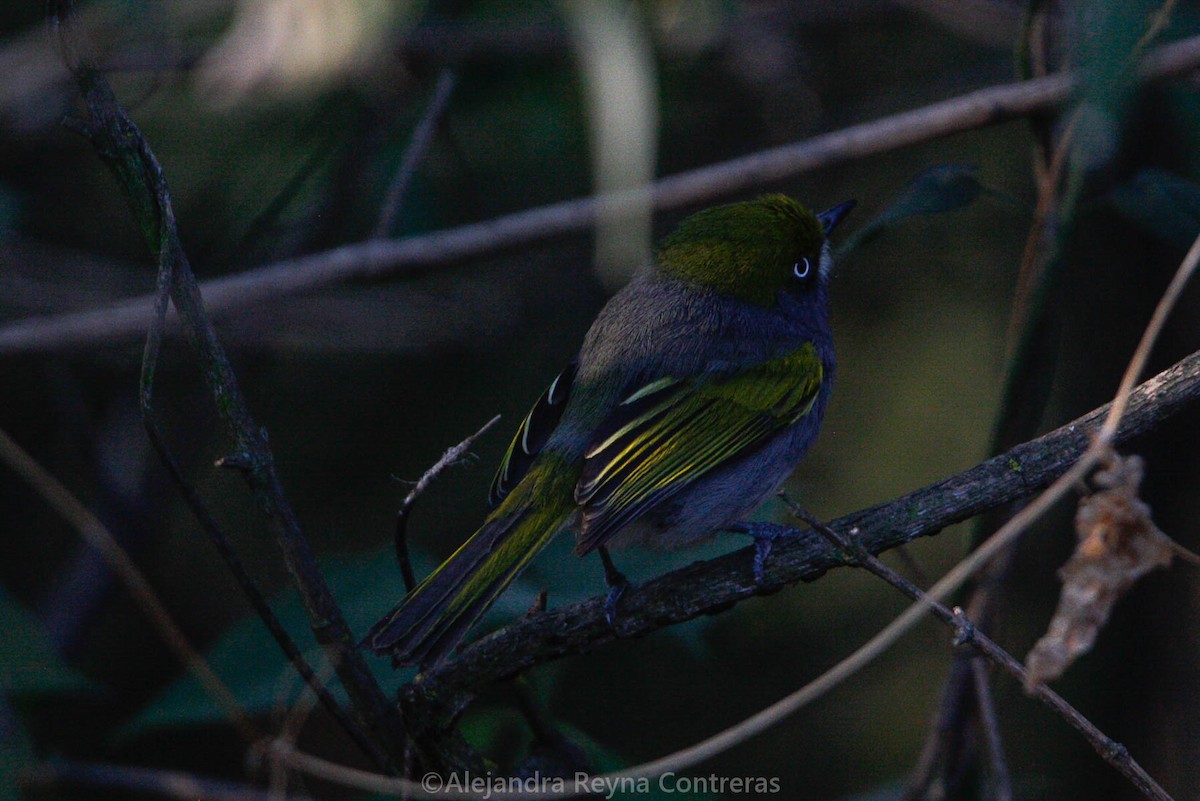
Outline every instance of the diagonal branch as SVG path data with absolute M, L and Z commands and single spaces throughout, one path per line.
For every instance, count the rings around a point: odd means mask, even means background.
M 85 542 L 101 554 L 110 567 L 121 579 L 131 597 L 135 600 L 167 647 L 205 690 L 246 741 L 252 743 L 261 737 L 258 728 L 229 688 L 190 642 L 163 603 L 144 574 L 101 521 L 53 475 L 35 460 L 4 431 L 0 428 L 0 461 L 15 471 L 62 517 L 74 528 Z
M 311 801 L 311 796 L 276 793 L 229 781 L 176 771 L 113 764 L 52 759 L 28 770 L 20 776 L 20 787 L 30 791 L 52 792 L 78 788 L 95 789 L 99 788 L 145 796 L 191 801 L 198 798 L 207 801 Z
M 284 493 L 265 434 L 250 413 L 228 359 L 206 312 L 196 281 L 176 230 L 171 200 L 163 172 L 147 141 L 116 99 L 106 81 L 84 60 L 77 58 L 68 28 L 72 3 L 64 0 L 56 5 L 64 54 L 87 108 L 87 121 L 73 125 L 85 135 L 122 186 L 144 236 L 160 261 L 156 319 L 165 313 L 168 297 L 180 314 L 200 363 L 203 378 L 212 393 L 216 409 L 234 441 L 234 455 L 227 461 L 240 467 L 293 576 L 304 603 L 315 638 L 324 649 L 351 698 L 360 722 L 398 762 L 403 750 L 402 726 L 397 711 L 374 680 L 318 567 L 313 552 Z M 142 382 L 142 400 L 149 433 L 157 441 L 150 402 L 159 342 L 159 327 L 154 326 L 148 339 Z
M 652 185 L 653 206 L 659 210 L 676 209 L 752 190 L 821 168 L 1017 118 L 1058 105 L 1068 99 L 1078 82 L 1074 73 L 1059 74 L 986 88 L 917 109 L 661 179 Z M 400 240 L 374 240 L 270 264 L 232 276 L 206 281 L 203 286 L 204 303 L 213 314 L 358 279 L 398 276 L 586 230 L 595 224 L 596 209 L 602 204 L 617 210 L 644 200 L 642 189 L 614 195 L 582 198 L 519 212 L 490 220 Z M 87 311 L 26 318 L 0 327 L 0 354 L 53 351 L 71 347 L 100 345 L 140 338 L 152 318 L 153 296 L 147 295 Z M 1158 48 L 1143 61 L 1140 77 L 1147 82 L 1165 80 L 1200 68 L 1200 35 Z
M 528 616 L 465 648 L 456 658 L 418 677 L 405 691 L 412 704 L 436 696 L 447 715 L 467 695 L 538 664 L 595 649 L 619 637 L 637 637 L 706 614 L 714 613 L 762 592 L 752 575 L 753 548 L 744 548 L 730 554 L 694 564 L 648 582 L 625 594 L 616 633 L 605 620 L 602 597 Z M 1062 427 L 949 478 L 896 499 L 844 517 L 829 524 L 838 530 L 853 533 L 868 552 L 876 554 L 941 530 L 997 506 L 1032 494 L 1061 475 L 1086 451 L 1093 435 L 1100 430 L 1110 406 L 1106 405 Z M 1120 443 L 1151 430 L 1200 397 L 1200 355 L 1198 351 L 1137 387 L 1113 439 Z M 777 541 L 765 569 L 763 585 L 768 593 L 798 581 L 812 581 L 830 569 L 848 564 L 822 537 L 805 530 L 796 530 L 796 535 Z
M 788 504 L 794 514 L 820 533 L 839 550 L 850 564 L 862 567 L 884 580 L 913 600 L 925 604 L 933 615 L 955 630 L 955 646 L 971 648 L 1029 688 L 1029 693 L 1044 703 L 1084 736 L 1102 758 L 1123 774 L 1148 798 L 1158 801 L 1171 801 L 1171 797 L 1145 771 L 1132 757 L 1124 746 L 1110 739 L 1072 705 L 1041 681 L 1035 681 L 1031 686 L 1029 672 L 1020 662 L 975 626 L 959 607 L 950 608 L 930 596 L 862 548 L 857 542 L 847 540 L 831 528 L 812 518 L 788 500 Z M 977 668 L 983 667 L 977 658 L 971 662 Z M 987 683 L 985 678 L 980 685 L 986 689 Z M 1011 789 L 1000 790 L 1011 796 Z
M 404 152 L 399 166 L 389 185 L 380 215 L 374 230 L 374 237 L 381 238 L 389 236 L 395 227 L 411 181 L 431 143 L 457 83 L 456 71 L 447 66 L 439 75 L 429 107 L 413 132 L 408 145 Z

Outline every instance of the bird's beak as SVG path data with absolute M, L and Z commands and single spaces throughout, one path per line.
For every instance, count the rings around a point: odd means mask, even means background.
M 818 214 L 817 217 L 823 226 L 826 237 L 828 237 L 839 223 L 854 207 L 857 201 L 852 199 L 836 205 Z

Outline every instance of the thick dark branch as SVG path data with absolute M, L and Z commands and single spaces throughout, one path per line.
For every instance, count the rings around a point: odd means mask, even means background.
M 853 535 L 869 553 L 876 554 L 970 518 L 996 506 L 1029 496 L 1061 475 L 1083 453 L 1108 410 L 1106 405 L 1052 432 L 944 480 L 891 501 L 848 515 L 829 524 L 837 530 Z M 605 621 L 602 596 L 564 608 L 531 615 L 465 648 L 456 658 L 416 678 L 408 691 L 413 700 L 434 696 L 450 710 L 463 696 L 537 664 L 596 649 L 618 637 Z M 720 611 L 764 591 L 756 586 L 752 571 L 753 549 L 748 547 L 715 559 L 696 563 L 646 583 L 623 596 L 618 626 L 621 637 L 641 636 L 670 625 Z M 1152 429 L 1200 397 L 1200 351 L 1136 388 L 1116 438 L 1120 443 Z M 814 580 L 830 569 L 848 564 L 820 535 L 797 529 L 796 536 L 777 540 L 766 566 L 763 585 L 770 592 L 796 582 Z
M 1077 79 L 1072 73 L 1057 75 L 986 88 L 935 104 L 659 180 L 652 185 L 653 206 L 659 210 L 676 209 L 756 189 L 824 167 L 1024 116 L 1060 104 L 1070 96 Z M 582 198 L 524 211 L 487 221 L 400 240 L 375 240 L 271 264 L 231 276 L 204 282 L 204 301 L 212 314 L 357 279 L 400 275 L 586 230 L 594 225 L 599 204 L 616 209 L 644 200 L 640 190 L 612 196 Z M 94 310 L 22 319 L 0 327 L 0 353 L 43 352 L 84 345 L 95 346 L 140 337 L 150 321 L 154 298 L 148 296 L 125 300 Z M 1141 74 L 1144 80 L 1162 80 L 1200 68 L 1200 36 L 1163 46 L 1145 60 Z

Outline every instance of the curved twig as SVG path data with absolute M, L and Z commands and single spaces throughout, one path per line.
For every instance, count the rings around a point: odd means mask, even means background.
M 51 760 L 23 773 L 20 779 L 21 786 L 28 789 L 49 791 L 70 788 L 105 788 L 138 794 L 189 801 L 200 798 L 209 801 L 311 801 L 311 796 L 290 794 L 286 795 L 224 780 L 175 771 L 101 763 L 61 760 Z

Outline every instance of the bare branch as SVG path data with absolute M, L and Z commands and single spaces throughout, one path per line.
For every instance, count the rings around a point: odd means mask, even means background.
M 602 597 L 527 617 L 465 648 L 458 656 L 419 678 L 413 692 L 438 695 L 448 702 L 454 693 L 469 693 L 540 663 L 592 650 L 616 639 L 648 634 L 661 628 L 721 610 L 746 599 L 800 581 L 813 581 L 829 569 L 847 564 L 824 541 L 807 531 L 797 531 L 795 536 L 777 540 L 765 569 L 762 588 L 756 585 L 752 572 L 753 549 L 748 547 L 712 560 L 696 563 L 633 588 L 623 597 L 617 632 L 605 622 Z M 858 536 L 868 552 L 876 554 L 970 518 L 994 507 L 1031 495 L 1061 475 L 1087 450 L 1091 436 L 1099 429 L 1110 408 L 1108 404 L 1056 430 L 947 479 L 888 502 L 846 516 L 829 524 L 843 532 L 858 528 Z M 1114 436 L 1119 443 L 1147 432 L 1200 397 L 1200 351 L 1140 385 L 1132 396 Z
M 1012 782 L 1006 759 L 987 668 L 986 664 L 982 658 L 971 658 L 971 669 L 980 718 L 988 753 L 988 761 L 994 801 L 1012 801 L 1013 797 Z
M 617 632 L 605 621 L 602 597 L 559 610 L 532 614 L 468 647 L 459 657 L 417 678 L 407 689 L 406 704 L 418 704 L 436 697 L 446 708 L 439 723 L 450 726 L 464 696 L 540 662 L 592 649 L 619 636 L 639 635 L 709 612 L 721 611 L 755 593 L 751 547 L 732 554 L 695 564 L 644 584 L 626 594 Z M 871 555 L 943 528 L 994 506 L 1032 493 L 1058 475 L 1055 487 L 1065 486 L 1064 475 L 1077 472 L 1092 436 L 1105 419 L 1116 419 L 1107 405 L 1060 429 L 933 486 L 836 521 L 830 525 L 849 534 L 858 546 L 852 554 L 807 530 L 784 529 L 791 536 L 778 538 L 763 578 L 766 587 L 817 578 L 832 567 L 860 564 L 858 550 Z M 656 775 L 693 766 L 757 734 L 828 691 L 875 658 L 932 606 L 956 629 L 956 642 L 973 647 L 1023 681 L 1024 667 L 978 631 L 956 610 L 952 612 L 934 601 L 965 580 L 985 556 L 1008 543 L 1004 532 L 1025 525 L 1048 506 L 1048 493 L 938 583 L 880 633 L 820 677 L 753 716 L 689 748 L 647 763 L 604 775 L 606 779 Z M 1200 353 L 1196 353 L 1135 390 L 1114 436 L 1120 441 L 1144 432 L 1200 397 Z M 276 740 L 270 753 L 302 771 L 360 789 L 428 798 L 433 795 L 411 782 L 344 767 L 294 750 L 289 744 Z M 1149 798 L 1166 801 L 1171 798 L 1142 770 L 1123 747 L 1101 733 L 1051 689 L 1039 684 L 1034 694 L 1085 735 L 1102 756 L 1121 771 Z M 527 793 L 497 793 L 494 797 L 515 800 L 530 797 Z M 540 794 L 548 798 L 571 797 L 579 792 Z M 460 793 L 437 794 L 456 799 Z
M 0 429 L 0 459 L 27 481 L 32 488 L 95 549 L 102 555 L 148 618 L 164 642 L 233 723 L 240 734 L 250 743 L 262 736 L 253 722 L 227 686 L 193 646 L 176 623 L 145 576 L 100 520 L 61 483 L 5 432 Z
M 1022 664 L 974 626 L 960 608 L 950 609 L 894 571 L 873 555 L 864 550 L 856 540 L 845 537 L 791 505 L 794 513 L 829 540 L 845 557 L 849 563 L 865 568 L 894 587 L 955 630 L 955 645 L 968 646 L 1024 684 L 1028 693 L 1042 701 L 1085 737 L 1101 757 L 1119 771 L 1147 797 L 1156 801 L 1171 801 L 1170 797 L 1129 754 L 1126 748 L 1105 735 L 1087 718 L 1043 683 L 1032 679 Z
M 142 158 L 146 162 L 145 181 L 152 184 L 162 222 L 159 233 L 159 270 L 156 278 L 158 289 L 154 316 L 147 334 L 139 380 L 139 401 L 147 437 L 202 529 L 206 533 L 248 601 L 299 675 L 347 734 L 380 769 L 388 768 L 388 757 L 366 734 L 356 720 L 346 712 L 328 690 L 325 680 L 319 679 L 296 643 L 281 623 L 255 581 L 246 570 L 243 563 L 207 505 L 184 475 L 161 430 L 153 400 L 156 374 L 163 340 L 165 319 L 177 270 L 187 262 L 177 238 L 171 198 L 160 168 L 153 154 L 139 136 L 134 138 L 140 145 Z
M 382 209 L 374 231 L 374 236 L 380 238 L 389 236 L 394 228 L 410 182 L 431 143 L 438 124 L 446 109 L 457 82 L 456 72 L 447 66 L 439 75 L 433 96 L 424 115 L 413 132 L 400 164 L 389 186 Z
M 397 758 L 402 751 L 402 726 L 395 706 L 388 701 L 370 673 L 341 612 L 316 563 L 316 559 L 285 496 L 264 431 L 255 422 L 242 395 L 231 366 L 207 314 L 187 258 L 178 237 L 169 191 L 162 170 L 147 141 L 116 99 L 106 81 L 86 62 L 78 59 L 69 30 L 71 0 L 62 0 L 56 7 L 64 58 L 88 109 L 86 122 L 76 123 L 119 182 L 129 200 L 142 233 L 160 262 L 154 319 L 161 324 L 169 298 L 184 321 L 218 413 L 234 441 L 234 458 L 264 514 L 302 597 L 315 637 L 334 665 L 362 723 Z M 147 340 L 142 381 L 142 408 L 150 413 L 149 403 L 162 327 L 154 325 Z M 150 414 L 148 428 L 153 438 L 156 430 Z
M 1019 663 L 973 627 L 960 611 L 949 611 L 937 601 L 958 586 L 1060 496 L 1090 465 L 1092 433 L 1103 424 L 1113 424 L 1118 441 L 1143 433 L 1200 396 L 1200 353 L 1196 353 L 1128 394 L 1123 384 L 1115 406 L 1103 407 L 1069 425 L 931 487 L 833 523 L 855 539 L 855 552 L 823 542 L 809 531 L 779 528 L 790 537 L 776 539 L 775 564 L 768 566 L 761 582 L 766 586 L 820 577 L 829 567 L 864 563 L 860 552 L 874 554 L 1036 490 L 1058 476 L 1051 487 L 966 560 L 953 569 L 926 593 L 912 591 L 919 600 L 868 642 L 818 678 L 764 710 L 684 750 L 601 777 L 610 780 L 658 775 L 691 767 L 759 733 L 848 678 L 892 644 L 931 608 L 955 627 L 958 644 L 970 645 L 1023 681 L 1026 673 Z M 620 635 L 640 634 L 708 612 L 720 611 L 752 594 L 757 586 L 751 567 L 753 552 L 750 548 L 669 574 L 630 592 L 616 633 L 604 618 L 603 599 L 594 599 L 559 611 L 534 613 L 467 648 L 459 658 L 418 677 L 405 691 L 404 703 L 421 711 L 426 727 L 450 726 L 465 699 L 488 683 L 569 653 L 587 651 Z M 1102 755 L 1149 798 L 1164 801 L 1171 799 L 1119 744 L 1111 740 L 1044 684 L 1033 693 L 1082 733 Z M 296 751 L 287 742 L 275 741 L 270 750 L 274 756 L 303 771 L 361 789 L 427 798 L 434 794 L 412 782 L 348 768 Z M 569 797 L 583 792 L 577 787 L 537 794 L 541 797 Z M 1196 265 L 1190 253 L 1177 274 L 1185 275 Z M 527 799 L 531 794 L 500 792 L 495 798 Z M 466 797 L 459 793 L 436 793 L 440 797 Z M 1136 354 L 1129 372 L 1140 369 Z M 1160 309 L 1169 309 L 1170 291 Z
M 1076 85 L 1075 74 L 1059 74 L 987 88 L 934 104 L 795 143 L 661 179 L 652 185 L 653 206 L 660 210 L 676 209 L 753 189 L 821 168 L 1016 118 L 1057 105 L 1068 98 Z M 374 240 L 275 263 L 224 278 L 209 280 L 202 286 L 205 305 L 214 314 L 355 279 L 405 275 L 468 258 L 583 231 L 594 224 L 597 207 L 620 209 L 645 197 L 641 189 L 609 196 L 577 199 L 429 234 L 400 240 Z M 0 328 L 0 354 L 51 351 L 80 346 L 96 346 L 139 337 L 149 323 L 154 298 L 145 295 L 84 312 L 26 318 Z M 1167 79 L 1200 68 L 1200 36 L 1161 47 L 1144 60 L 1140 76 L 1149 82 Z
M 416 583 L 407 548 L 407 522 L 413 506 L 417 499 L 444 470 L 462 460 L 474 443 L 480 437 L 499 421 L 501 415 L 496 415 L 473 434 L 449 449 L 423 474 L 403 500 L 397 515 L 394 536 L 396 552 L 406 591 L 411 591 Z
M 310 797 L 299 795 L 286 795 L 262 790 L 246 785 L 180 772 L 100 763 L 53 760 L 42 764 L 24 773 L 20 778 L 21 787 L 31 790 L 49 791 L 70 788 L 105 788 L 186 801 L 201 799 L 208 801 L 309 801 Z

